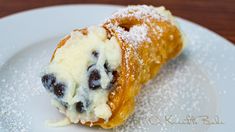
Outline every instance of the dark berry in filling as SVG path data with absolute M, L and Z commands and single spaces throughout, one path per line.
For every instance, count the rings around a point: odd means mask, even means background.
M 108 65 L 108 64 L 109 63 L 105 62 L 104 66 L 106 73 L 110 72 Z
M 93 51 L 92 54 L 95 58 L 98 58 L 99 54 L 97 51 Z
M 113 77 L 111 83 L 114 84 L 116 82 L 118 74 L 117 71 L 113 71 L 112 73 Z
M 96 69 L 95 69 L 91 71 L 89 76 L 88 83 L 90 89 L 94 90 L 100 87 L 101 87 L 100 80 L 101 77 L 99 71 Z
M 77 112 L 81 113 L 85 111 L 84 108 L 84 106 L 82 102 L 80 101 L 76 103 L 76 108 Z
M 56 81 L 56 77 L 52 74 L 48 74 L 44 75 L 41 79 L 42 82 L 44 87 L 51 91 L 53 86 L 54 86 L 54 85 Z
M 65 90 L 65 85 L 61 83 L 59 83 L 55 85 L 54 88 L 54 94 L 58 97 L 63 97 Z

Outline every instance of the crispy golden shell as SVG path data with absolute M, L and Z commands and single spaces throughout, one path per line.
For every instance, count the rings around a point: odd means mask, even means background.
M 143 13 L 141 17 L 136 17 L 137 12 L 138 14 L 138 9 L 123 13 L 122 15 L 115 15 L 106 22 L 103 26 L 108 32 L 110 36 L 115 36 L 119 42 L 121 48 L 122 56 L 122 60 L 121 65 L 118 71 L 117 76 L 116 84 L 112 90 L 109 94 L 109 99 L 108 104 L 112 111 L 112 115 L 107 123 L 101 119 L 98 121 L 93 123 L 89 122 L 85 123 L 87 125 L 97 125 L 107 129 L 115 127 L 121 125 L 133 112 L 135 104 L 135 98 L 141 89 L 142 85 L 154 77 L 159 71 L 162 65 L 166 63 L 170 59 L 176 57 L 181 51 L 183 47 L 183 38 L 181 33 L 178 27 L 170 20 L 158 19 L 154 17 L 147 13 Z M 137 46 L 125 40 L 120 36 L 124 35 L 119 31 L 121 29 L 127 32 L 134 26 L 140 26 L 145 25 L 148 29 L 147 33 L 147 37 L 150 41 L 139 42 Z M 70 37 L 69 35 L 59 43 L 57 47 L 58 48 L 62 47 Z M 79 30 L 84 34 L 87 33 L 86 29 Z M 56 51 L 56 49 L 52 57 L 52 61 Z

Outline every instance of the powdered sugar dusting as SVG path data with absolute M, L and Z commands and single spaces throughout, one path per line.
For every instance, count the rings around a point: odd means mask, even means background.
M 146 24 L 147 23 L 151 23 L 151 19 L 153 19 L 161 21 L 168 21 L 172 23 L 173 25 L 175 24 L 174 19 L 169 11 L 165 10 L 165 8 L 163 7 L 156 7 L 144 5 L 140 5 L 136 6 L 128 6 L 127 8 L 121 9 L 116 12 L 109 18 L 104 22 L 107 23 L 107 27 L 117 32 L 119 38 L 120 38 L 128 44 L 133 46 L 133 47 L 137 48 L 139 44 L 144 43 L 142 42 L 147 42 L 151 43 L 151 39 L 147 36 L 149 28 Z M 128 31 L 122 27 L 122 22 L 112 22 L 112 18 L 114 20 L 118 19 L 117 20 L 121 19 L 122 21 L 122 17 L 124 19 L 130 19 L 134 18 L 143 21 L 143 23 L 142 24 L 130 25 L 133 27 L 128 27 L 129 29 Z M 161 28 L 157 26 L 156 29 L 159 33 L 163 32 Z
M 204 131 L 209 127 L 214 127 L 219 125 L 212 126 L 197 124 L 184 125 L 180 124 L 176 125 L 168 123 L 165 118 L 167 116 L 172 116 L 175 121 L 181 121 L 187 116 L 191 116 L 208 115 L 210 119 L 216 116 L 222 118 L 221 114 L 217 107 L 221 107 L 222 104 L 217 104 L 218 94 L 220 99 L 223 98 L 226 102 L 228 97 L 225 97 L 228 92 L 224 89 L 228 89 L 227 84 L 231 84 L 230 88 L 235 87 L 235 82 L 233 81 L 235 74 L 231 73 L 231 69 L 227 64 L 222 67 L 220 62 L 224 60 L 223 55 L 228 51 L 232 52 L 230 45 L 215 35 L 210 34 L 206 35 L 199 35 L 206 32 L 204 29 L 197 27 L 192 30 L 192 25 L 187 23 L 183 23 L 183 28 L 187 36 L 188 41 L 186 45 L 186 49 L 184 50 L 183 54 L 163 67 L 160 73 L 153 80 L 143 87 L 136 99 L 136 105 L 134 114 L 121 126 L 113 129 L 118 132 L 131 131 L 158 131 L 162 132 L 181 131 Z M 225 60 L 229 60 L 231 64 L 235 64 L 235 60 L 233 56 L 228 56 Z M 226 119 L 220 119 L 226 122 Z M 223 47 L 218 50 L 219 46 Z M 217 42 L 225 42 L 222 44 Z M 228 109 L 228 107 L 222 109 Z
M 129 31 L 127 31 L 123 28 L 117 25 L 112 25 L 114 24 L 110 23 L 108 24 L 108 28 L 112 29 L 116 32 L 117 32 L 119 38 L 125 42 L 126 43 L 130 45 L 131 47 L 138 48 L 139 45 L 145 42 L 150 43 L 151 43 L 151 39 L 148 36 L 149 27 L 145 24 L 139 25 L 135 25 L 132 27 L 130 27 Z
M 230 91 L 226 91 L 225 89 L 231 89 L 235 84 L 235 74 L 231 72 L 231 68 L 235 63 L 235 61 L 232 48 L 228 46 L 229 43 L 202 29 L 183 22 L 183 26 L 190 42 L 187 46 L 188 47 L 180 57 L 166 65 L 161 71 L 159 75 L 142 89 L 136 101 L 135 113 L 121 126 L 113 130 L 116 131 L 150 131 L 150 125 L 156 126 L 154 131 L 160 131 L 164 132 L 171 131 L 184 131 L 178 128 L 185 125 L 180 125 L 176 126 L 165 123 L 158 123 L 158 117 L 171 114 L 177 119 L 181 118 L 182 114 L 205 114 L 209 111 L 212 115 L 214 110 L 204 110 L 207 108 L 214 108 L 210 105 L 204 106 L 216 98 L 209 94 L 213 92 L 213 87 L 216 86 L 220 94 L 229 94 Z M 11 62 L 10 65 L 4 65 L 4 70 L 1 66 L 0 83 L 0 101 L 1 105 L 0 110 L 0 127 L 12 132 L 29 132 L 31 127 L 30 122 L 25 122 L 22 120 L 26 119 L 31 120 L 31 117 L 24 111 L 24 107 L 22 107 L 27 100 L 34 100 L 36 95 L 44 94 L 40 82 L 39 73 L 44 64 L 48 63 L 49 59 L 44 57 L 50 57 L 54 48 L 48 49 L 49 44 L 43 47 L 39 43 L 37 49 L 27 55 L 27 59 L 15 58 L 15 63 Z M 192 125 L 185 131 L 196 131 L 205 130 L 202 126 Z M 222 67 L 218 62 L 222 62 L 222 60 L 230 61 L 230 65 Z M 39 49 L 41 56 L 31 56 Z M 225 83 L 229 84 L 227 87 L 219 87 L 218 82 L 221 86 Z M 25 68 L 18 67 L 18 63 L 23 63 Z M 43 52 L 40 48 L 48 50 Z M 227 56 L 227 53 L 231 53 L 231 56 Z M 71 130 L 68 128 L 60 128 L 62 129 Z M 227 109 L 231 107 L 226 107 L 222 109 Z M 220 45 L 224 48 L 221 48 L 217 45 Z M 228 97 L 223 99 L 227 101 Z M 57 42 L 50 42 L 50 44 L 55 43 Z M 79 130 L 78 126 L 75 131 Z M 214 55 L 215 52 L 218 55 Z
M 149 19 L 147 18 L 151 17 L 158 20 L 163 21 L 172 21 L 172 18 L 170 12 L 164 9 L 166 8 L 162 7 L 156 7 L 144 5 L 139 5 L 135 6 L 128 6 L 127 8 L 121 9 L 114 13 L 111 17 L 112 20 L 112 18 L 125 17 L 134 17 L 138 19 Z
M 114 31 L 117 35 L 119 39 L 120 39 L 133 48 L 134 52 L 133 52 L 141 65 L 144 61 L 141 59 L 136 51 L 139 46 L 146 43 L 150 44 L 152 43 L 150 37 L 148 36 L 149 28 L 148 23 L 151 23 L 151 19 L 162 21 L 168 21 L 172 23 L 174 26 L 174 21 L 172 16 L 170 12 L 164 9 L 166 8 L 162 7 L 158 7 L 158 8 L 152 6 L 142 5 L 139 5 L 135 6 L 128 6 L 127 8 L 121 9 L 116 12 L 109 18 L 105 21 L 105 26 L 110 30 Z M 152 31 L 158 32 L 155 34 L 158 34 L 157 38 L 160 39 L 162 35 L 163 29 L 161 29 L 158 25 L 155 30 Z M 125 27 L 125 21 L 123 26 L 122 24 L 122 19 L 130 19 L 129 21 L 130 21 L 129 25 L 127 24 L 129 27 Z M 128 60 L 130 53 L 129 54 L 130 49 L 127 48 L 127 50 L 125 56 L 125 60 Z M 131 19 L 133 19 L 133 18 L 139 20 L 137 21 L 141 21 L 141 23 L 131 23 Z M 128 71 L 128 62 L 126 62 L 127 69 Z
M 40 73 L 43 67 L 42 63 L 45 63 L 45 56 L 49 56 L 48 49 L 38 51 L 37 46 L 36 48 L 38 55 L 34 57 L 33 51 L 29 53 L 27 51 L 23 51 L 18 54 L 11 59 L 1 67 L 0 82 L 0 105 L 1 103 L 0 112 L 0 131 L 2 127 L 5 131 L 14 132 L 27 132 L 31 131 L 32 119 L 32 115 L 26 112 L 26 104 L 29 100 L 33 100 L 37 96 L 41 95 L 43 92 L 45 95 L 45 91 L 42 87 L 40 76 Z
M 118 36 L 127 43 L 130 44 L 132 44 L 135 48 L 138 47 L 138 44 L 142 43 L 146 41 L 146 42 L 150 42 L 151 41 L 149 37 L 147 36 L 148 32 L 148 26 L 145 24 L 141 25 L 136 25 L 132 27 L 131 27 L 129 31 L 119 30 L 117 31 L 119 31 L 119 35 L 121 36 Z
M 129 58 L 131 50 L 130 48 L 131 46 L 133 48 L 134 52 L 133 52 L 134 54 L 137 58 L 140 64 L 144 64 L 143 63 L 142 57 L 141 59 L 136 51 L 139 45 L 145 43 L 151 43 L 151 39 L 148 36 L 148 30 L 149 30 L 147 25 L 145 24 L 140 25 L 136 25 L 132 27 L 131 27 L 129 31 L 127 31 L 122 28 L 118 26 L 115 26 L 110 23 L 108 26 L 111 26 L 108 28 L 114 29 L 117 33 L 119 38 L 123 41 L 130 46 L 130 47 L 127 47 L 125 56 L 124 56 L 126 61 L 127 71 L 129 71 Z M 128 76 L 128 75 L 129 74 L 125 75 Z
M 41 85 L 40 78 L 38 72 L 40 68 L 39 66 L 40 62 L 36 62 L 31 58 L 26 61 L 26 60 L 22 59 L 25 63 L 25 68 L 28 69 L 24 71 L 20 68 L 9 65 L 5 70 L 8 71 L 8 75 L 14 75 L 10 80 L 7 76 L 6 79 L 2 79 L 1 86 L 1 88 L 5 88 L 0 92 L 1 96 L 0 101 L 1 105 L 0 110 L 0 117 L 3 122 L 2 122 L 1 126 L 5 127 L 3 128 L 8 128 L 8 131 L 15 132 L 24 132 L 29 131 L 30 125 L 31 125 L 31 121 L 30 121 L 32 117 L 25 112 L 24 109 L 24 103 L 33 97 L 39 95 L 43 92 L 43 89 L 41 89 Z M 25 119 L 29 120 L 26 126 L 26 123 L 21 119 Z M 34 65 L 34 67 L 31 66 Z
M 116 128 L 115 131 L 149 131 L 150 126 L 154 126 L 158 130 L 162 132 L 168 131 L 172 130 L 175 126 L 168 123 L 164 120 L 166 116 L 174 116 L 174 118 L 179 119 L 188 114 L 204 114 L 215 113 L 213 112 L 216 106 L 212 105 L 216 103 L 212 101 L 214 97 L 213 92 L 209 94 L 209 90 L 213 90 L 213 87 L 208 84 L 209 80 L 196 68 L 196 65 L 189 61 L 186 61 L 184 57 L 181 57 L 172 62 L 168 64 L 163 68 L 158 76 L 150 82 L 144 87 L 142 89 L 139 96 L 137 96 L 136 101 L 135 113 L 130 117 L 124 125 Z M 197 70 L 197 74 L 193 73 Z M 176 129 L 182 130 L 186 128 Z M 210 109 L 206 109 L 208 106 Z M 185 79 L 190 78 L 192 79 Z

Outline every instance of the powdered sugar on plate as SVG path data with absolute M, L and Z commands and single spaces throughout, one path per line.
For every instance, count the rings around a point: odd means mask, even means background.
M 36 54 L 35 50 L 38 50 L 36 46 L 33 51 L 28 51 L 32 49 L 27 49 L 20 52 L 14 56 L 6 63 L 1 67 L 0 73 L 0 105 L 1 103 L 0 112 L 0 126 L 8 131 L 13 132 L 28 132 L 31 130 L 32 116 L 26 112 L 26 107 L 32 107 L 36 108 L 38 106 L 26 106 L 26 103 L 30 100 L 34 100 L 35 97 L 41 95 L 45 92 L 41 85 L 40 73 L 45 63 L 45 59 L 41 59 L 46 57 L 50 53 L 49 49 L 42 50 Z
M 197 64 L 195 64 L 187 59 L 186 55 L 181 55 L 180 57 L 163 67 L 163 68 L 156 78 L 151 81 L 143 87 L 139 95 L 136 99 L 136 105 L 134 114 L 129 118 L 125 124 L 113 130 L 118 131 L 149 131 L 150 126 L 154 126 L 160 131 L 169 131 L 174 129 L 180 131 L 186 130 L 199 129 L 204 128 L 200 126 L 191 127 L 188 129 L 182 126 L 172 125 L 164 119 L 169 116 L 174 116 L 174 119 L 179 120 L 180 118 L 184 118 L 184 116 L 191 115 L 195 116 L 200 115 L 207 115 L 213 113 L 212 115 L 216 113 L 216 102 L 213 101 L 216 97 L 213 91 L 214 87 L 207 82 L 211 81 L 197 68 Z
M 136 99 L 136 105 L 134 114 L 129 118 L 125 124 L 114 129 L 116 132 L 133 131 L 158 131 L 163 132 L 180 131 L 198 131 L 196 132 L 204 131 L 210 127 L 214 127 L 223 126 L 226 121 L 221 114 L 221 110 L 227 109 L 217 102 L 227 95 L 229 93 L 225 90 L 229 86 L 225 87 L 228 82 L 231 86 L 235 86 L 235 82 L 233 80 L 234 74 L 229 72 L 229 65 L 221 67 L 221 63 L 225 59 L 224 55 L 229 49 L 230 45 L 226 44 L 220 44 L 224 47 L 219 49 L 221 38 L 214 34 L 206 35 L 199 35 L 206 31 L 200 27 L 190 30 L 192 25 L 181 21 L 182 27 L 187 37 L 186 48 L 180 56 L 163 67 L 158 75 L 151 81 L 143 87 L 139 95 Z M 179 124 L 169 123 L 166 117 L 172 117 L 172 121 L 185 121 L 188 117 L 192 117 L 196 118 L 198 124 L 189 123 Z M 199 118 L 204 116 L 212 120 L 216 119 L 221 121 L 220 124 L 210 125 L 206 125 L 201 122 Z M 231 64 L 235 64 L 234 56 L 227 56 L 226 60 L 228 60 Z

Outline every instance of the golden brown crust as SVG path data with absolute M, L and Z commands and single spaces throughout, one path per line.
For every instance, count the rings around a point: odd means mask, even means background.
M 70 36 L 66 36 L 65 38 L 60 41 L 60 43 L 59 43 L 54 51 L 50 61 L 51 63 L 54 58 L 55 54 L 57 50 L 58 49 L 65 45 L 66 41 L 70 38 Z
M 174 57 L 180 53 L 183 47 L 183 42 L 182 35 L 178 28 L 169 21 L 161 21 L 157 19 L 152 18 L 151 16 L 147 16 L 143 19 L 139 19 L 135 17 L 126 16 L 120 17 L 121 16 L 110 19 L 106 24 L 105 22 L 104 27 L 112 33 L 119 41 L 120 46 L 122 50 L 122 58 L 121 69 L 119 73 L 119 77 L 117 81 L 118 85 L 109 95 L 109 101 L 108 103 L 112 110 L 113 116 L 110 118 L 108 123 L 97 123 L 104 128 L 112 128 L 121 124 L 132 114 L 134 107 L 135 97 L 139 92 L 142 85 L 154 77 L 158 73 L 161 66 Z M 130 28 L 139 25 L 143 25 L 147 25 L 148 29 L 147 35 L 152 41 L 144 41 L 139 43 L 137 47 L 127 41 L 122 39 L 119 31 L 116 26 L 118 26 L 128 32 Z M 157 27 L 161 29 L 161 36 L 159 36 L 160 32 Z
M 165 20 L 157 19 L 147 14 L 141 18 L 138 18 L 134 16 L 129 16 L 127 12 L 127 15 L 120 16 L 116 16 L 108 20 L 103 26 L 107 31 L 110 35 L 116 37 L 119 42 L 121 48 L 122 56 L 122 60 L 120 68 L 118 71 L 118 76 L 117 81 L 115 86 L 109 94 L 109 99 L 108 104 L 112 111 L 112 115 L 107 123 L 101 119 L 94 123 L 88 122 L 84 125 L 98 125 L 106 129 L 115 127 L 122 124 L 133 112 L 135 103 L 135 97 L 139 92 L 143 84 L 153 78 L 159 71 L 162 65 L 166 63 L 170 59 L 171 59 L 180 53 L 183 47 L 183 40 L 182 35 L 178 27 L 173 24 L 169 21 Z M 148 41 L 139 42 L 137 46 L 125 40 L 121 36 L 124 34 L 121 34 L 120 29 L 128 33 L 130 29 L 135 26 L 141 26 L 143 25 L 147 26 L 147 37 L 150 40 Z M 57 49 L 63 46 L 70 37 L 71 36 L 66 36 L 58 45 L 53 55 L 51 60 L 53 60 L 54 55 Z M 86 29 L 82 29 L 78 31 L 82 31 L 86 34 Z M 130 12 L 133 14 L 134 12 Z

